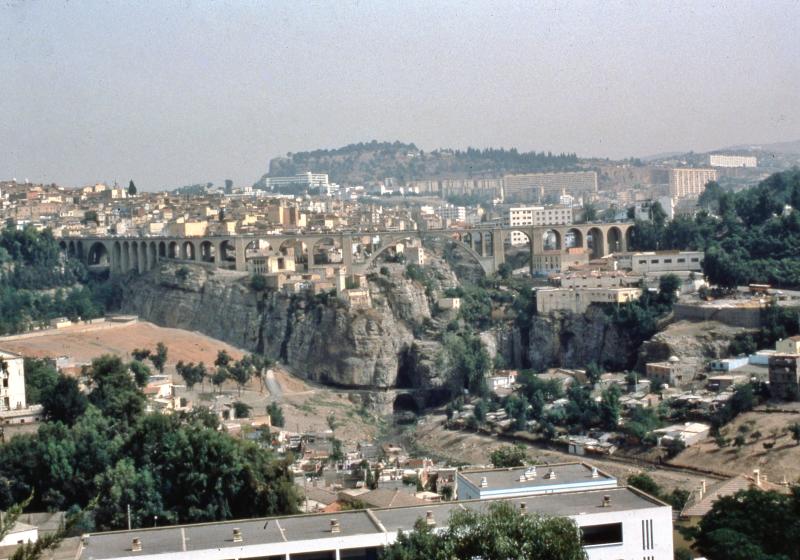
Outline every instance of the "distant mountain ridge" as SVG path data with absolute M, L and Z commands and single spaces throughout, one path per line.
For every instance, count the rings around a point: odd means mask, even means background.
M 428 153 L 420 149 L 413 143 L 373 141 L 366 143 L 357 143 L 338 148 L 292 153 L 270 160 L 269 171 L 253 186 L 264 187 L 266 177 L 290 176 L 308 171 L 328 174 L 331 181 L 343 184 L 368 184 L 391 177 L 401 183 L 413 180 L 443 178 L 474 178 L 499 176 L 506 173 L 567 170 L 577 168 L 580 159 L 574 154 L 555 154 L 548 152 L 520 152 L 515 149 L 492 148 L 482 149 L 468 148 L 464 150 L 440 149 Z

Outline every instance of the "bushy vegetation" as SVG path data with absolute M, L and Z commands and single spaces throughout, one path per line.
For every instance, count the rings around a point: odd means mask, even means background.
M 475 558 L 491 560 L 509 559 L 526 560 L 554 559 L 563 560 L 585 560 L 587 556 L 581 545 L 580 532 L 574 521 L 566 518 L 540 516 L 533 514 L 524 515 L 517 511 L 510 502 L 497 502 L 482 511 L 476 509 L 454 510 L 446 524 L 446 528 L 434 528 L 426 524 L 425 519 L 419 519 L 410 533 L 399 532 L 396 544 L 388 546 L 380 557 L 384 560 L 445 560 Z M 437 520 L 442 526 L 446 520 Z
M 711 282 L 726 288 L 753 283 L 767 283 L 781 287 L 800 287 L 800 189 L 800 168 L 789 171 L 774 174 L 755 187 L 734 193 L 723 190 L 715 183 L 710 183 L 698 202 L 706 209 L 693 218 L 679 217 L 667 223 L 662 215 L 656 215 L 652 221 L 637 222 L 632 238 L 631 248 L 636 250 L 677 249 L 705 250 L 706 254 L 703 266 L 705 273 Z M 795 209 L 784 214 L 784 209 L 787 205 Z
M 205 411 L 167 415 L 145 413 L 145 398 L 134 380 L 128 364 L 113 356 L 104 356 L 94 360 L 86 372 L 91 389 L 88 398 L 80 392 L 74 379 L 60 376 L 52 386 L 47 382 L 41 384 L 41 398 L 48 421 L 42 424 L 36 434 L 18 436 L 0 448 L 0 510 L 33 496 L 29 509 L 37 511 L 82 508 L 96 497 L 97 504 L 93 511 L 94 524 L 99 529 L 118 529 L 126 526 L 126 507 L 130 504 L 134 527 L 152 526 L 157 515 L 160 523 L 194 522 L 293 512 L 296 508 L 296 498 L 287 465 L 253 443 L 235 439 L 218 429 L 218 418 Z
M 92 275 L 84 264 L 75 259 L 65 257 L 49 229 L 40 232 L 31 226 L 21 230 L 6 227 L 0 235 L 0 335 L 24 332 L 35 326 L 45 326 L 54 318 L 63 316 L 72 320 L 96 318 L 103 315 L 106 310 L 118 308 L 121 300 L 121 288 L 115 281 Z
M 668 503 L 676 510 L 682 510 L 689 498 L 689 491 L 682 489 L 676 489 L 669 493 L 665 492 L 647 473 L 639 473 L 628 477 L 627 481 L 629 486 L 636 488 Z
M 796 485 L 788 495 L 756 489 L 742 490 L 731 496 L 724 496 L 715 501 L 710 512 L 702 519 L 697 527 L 686 531 L 694 538 L 697 551 L 709 558 L 723 558 L 731 560 L 800 560 L 800 489 Z

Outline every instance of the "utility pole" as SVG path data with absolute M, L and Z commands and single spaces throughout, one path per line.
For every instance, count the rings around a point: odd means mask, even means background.
M 127 504 L 127 524 L 129 532 L 132 528 L 131 523 L 131 508 L 130 504 Z

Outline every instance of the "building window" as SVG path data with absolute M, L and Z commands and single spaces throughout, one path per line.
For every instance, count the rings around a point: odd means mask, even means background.
M 672 259 L 665 259 L 664 262 L 664 264 L 670 264 L 672 263 Z
M 622 533 L 622 523 L 612 523 L 610 524 L 594 525 L 581 527 L 582 541 L 582 546 L 589 546 L 615 544 L 620 544 L 623 542 Z
M 691 262 L 695 263 L 699 262 L 699 258 L 693 258 L 692 257 Z
M 685 258 L 678 258 L 677 261 L 679 263 L 684 263 L 686 262 Z

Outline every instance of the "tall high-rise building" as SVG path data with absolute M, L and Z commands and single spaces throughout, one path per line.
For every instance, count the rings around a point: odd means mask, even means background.
M 669 178 L 670 196 L 675 199 L 699 196 L 704 190 L 707 183 L 711 181 L 716 181 L 718 177 L 718 172 L 714 169 L 690 168 L 676 168 L 670 170 Z

